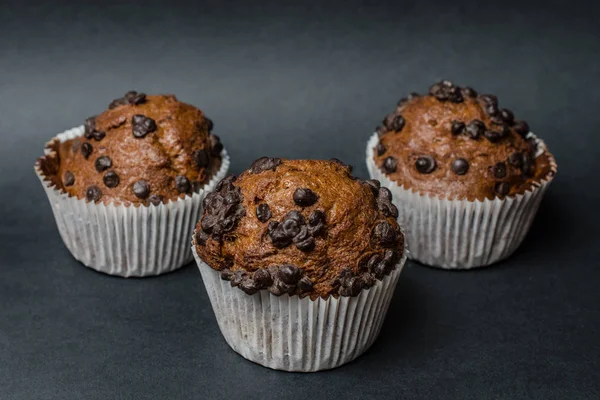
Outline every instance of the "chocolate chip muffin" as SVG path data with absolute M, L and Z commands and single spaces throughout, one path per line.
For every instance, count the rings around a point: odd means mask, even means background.
M 517 119 L 509 109 L 500 107 L 497 99 L 494 95 L 478 94 L 473 88 L 456 86 L 448 80 L 433 84 L 426 95 L 411 94 L 399 101 L 394 111 L 386 117 L 367 145 L 367 165 L 371 177 L 390 189 L 396 204 L 402 204 L 398 218 L 405 231 L 411 258 L 428 265 L 452 269 L 464 269 L 489 265 L 510 256 L 520 245 L 529 229 L 545 191 L 555 175 L 557 167 L 553 157 L 541 140 L 531 133 L 527 122 Z
M 512 111 L 506 108 L 500 108 L 496 96 L 478 93 L 469 87 L 460 87 L 447 80 L 432 85 L 427 95 L 412 94 L 398 102 L 395 111 L 385 117 L 382 126 L 378 127 L 379 139 L 373 156 L 376 164 L 393 181 L 405 188 L 442 197 L 475 200 L 491 199 L 498 197 L 513 196 L 532 188 L 535 182 L 539 182 L 551 173 L 552 155 L 538 148 L 537 141 L 529 136 L 529 126 L 525 121 L 516 119 Z
M 48 144 L 52 155 L 40 159 L 41 165 L 55 184 L 70 195 L 93 202 L 155 205 L 195 193 L 212 178 L 220 166 L 222 146 L 218 137 L 211 134 L 213 123 L 201 110 L 179 101 L 172 95 L 147 96 L 130 90 L 124 97 L 112 101 L 105 112 L 85 120 L 85 132 L 83 136 L 60 142 L 56 140 Z
M 45 155 L 37 160 L 35 170 L 50 201 L 61 237 L 73 256 L 87 266 L 101 272 L 126 277 L 140 277 L 165 273 L 189 263 L 193 257 L 188 241 L 183 239 L 191 237 L 202 210 L 202 200 L 228 172 L 229 159 L 218 137 L 212 134 L 213 124 L 199 109 L 179 101 L 172 95 L 147 96 L 142 93 L 131 91 L 110 103 L 107 111 L 85 120 L 85 125 L 71 129 L 57 135 L 46 145 Z
M 331 295 L 355 296 L 388 274 L 398 262 L 403 252 L 403 236 L 396 220 L 399 212 L 392 203 L 390 190 L 380 187 L 378 181 L 364 181 L 353 178 L 349 167 L 335 161 L 299 160 L 284 160 L 277 158 L 260 158 L 238 178 L 232 175 L 220 182 L 213 193 L 208 194 L 204 201 L 204 213 L 196 228 L 196 249 L 200 258 L 213 268 L 221 272 L 221 277 L 248 294 L 264 289 L 278 296 L 284 294 L 327 298 Z
M 219 326 L 228 344 L 243 357 L 270 368 L 306 372 L 333 368 L 350 361 L 364 352 L 377 338 L 404 262 L 404 236 L 397 222 L 398 210 L 392 203 L 390 191 L 373 180 L 362 181 L 351 176 L 351 168 L 339 161 L 291 160 L 264 157 L 255 161 L 250 168 L 238 177 L 228 175 L 204 201 L 204 213 L 197 226 L 193 242 L 197 262 Z

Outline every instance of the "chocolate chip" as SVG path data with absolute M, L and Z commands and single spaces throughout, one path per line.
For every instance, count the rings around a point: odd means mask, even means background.
M 463 158 L 457 158 L 452 162 L 451 167 L 452 170 L 455 174 L 460 175 L 464 175 L 468 172 L 469 166 L 469 164 L 467 160 Z
M 256 211 L 256 215 L 259 221 L 263 223 L 267 221 L 272 217 L 272 212 L 271 214 L 270 208 L 266 203 L 262 203 L 257 206 Z
M 119 98 L 114 100 L 109 104 L 108 109 L 113 109 L 119 106 L 123 105 L 128 104 L 127 100 L 123 98 Z
M 392 173 L 396 171 L 397 165 L 397 161 L 394 157 L 390 156 L 384 159 L 383 166 L 384 171 L 388 173 Z
M 63 175 L 63 183 L 65 187 L 67 187 L 72 186 L 75 182 L 75 178 L 74 174 L 70 171 L 66 171 Z
M 288 246 L 292 243 L 293 238 L 288 236 L 282 228 L 280 223 L 276 221 L 270 221 L 267 230 L 267 232 L 271 240 L 274 247 L 279 249 L 284 248 Z
M 262 157 L 253 162 L 250 167 L 249 172 L 253 174 L 257 174 L 269 170 L 273 170 L 283 162 L 280 158 Z
M 377 197 L 381 186 L 379 181 L 374 179 L 371 179 L 363 181 L 364 184 L 368 185 L 375 197 Z
M 93 150 L 92 144 L 85 142 L 81 145 L 81 152 L 84 158 L 87 159 L 88 159 L 91 154 Z
M 326 215 L 323 211 L 319 210 L 315 210 L 311 212 L 308 218 L 308 230 L 310 234 L 314 236 L 319 234 L 325 226 L 326 219 Z
M 137 114 L 132 117 L 132 130 L 134 137 L 139 138 L 143 138 L 148 134 L 156 131 L 157 127 L 156 122 L 150 118 L 140 114 Z
M 500 114 L 502 118 L 505 122 L 509 124 L 513 124 L 514 122 L 514 116 L 513 112 L 508 109 L 504 108 L 500 110 Z
M 143 180 L 139 180 L 134 183 L 133 187 L 133 191 L 136 196 L 141 199 L 145 199 L 149 196 L 150 192 L 150 187 L 147 181 Z
M 182 175 L 178 175 L 175 179 L 175 185 L 177 190 L 181 193 L 187 193 L 189 192 L 191 188 L 191 184 L 188 178 Z
M 381 126 L 377 126 L 375 129 L 375 131 L 379 137 L 380 136 L 382 135 L 387 131 L 385 127 Z
M 223 145 L 221 142 L 219 137 L 215 135 L 211 134 L 209 138 L 211 145 L 211 155 L 214 157 L 219 157 L 223 149 Z
M 403 107 L 408 102 L 408 98 L 404 97 L 400 99 L 397 103 L 397 107 Z
M 146 94 L 142 93 L 139 93 L 135 91 L 130 91 L 126 93 L 124 97 L 127 102 L 132 105 L 138 105 L 144 103 L 146 100 Z
M 490 116 L 495 116 L 499 114 L 500 112 L 498 108 L 497 104 L 487 104 L 486 106 L 485 104 L 484 111 Z
M 496 179 L 500 179 L 505 178 L 507 174 L 507 170 L 506 165 L 504 162 L 499 162 L 493 166 L 493 174 Z
M 510 190 L 510 185 L 506 182 L 500 182 L 496 183 L 494 188 L 495 192 L 499 195 L 504 196 L 508 194 Z
M 84 135 L 87 139 L 91 138 L 96 129 L 96 118 L 97 117 L 94 116 L 87 118 L 84 123 L 85 132 Z
M 448 89 L 448 99 L 452 102 L 456 103 L 460 103 L 464 101 L 460 88 L 456 86 L 454 86 Z
M 107 134 L 103 131 L 95 131 L 94 133 L 93 131 L 92 137 L 97 141 L 99 141 L 103 139 L 106 135 Z
M 527 135 L 530 131 L 529 125 L 524 121 L 515 121 L 513 128 L 514 128 L 515 132 L 524 137 L 527 136 Z
M 290 264 L 285 264 L 281 266 L 280 265 L 278 273 L 278 278 L 284 283 L 291 285 L 295 285 L 300 278 L 300 272 L 299 268 L 294 265 Z
M 214 125 L 213 121 L 209 118 L 204 116 L 208 132 L 210 132 L 214 129 Z
M 474 118 L 466 127 L 466 131 L 469 135 L 471 138 L 476 139 L 478 138 L 484 133 L 485 129 L 485 125 L 481 120 L 475 119 Z
M 268 287 L 273 284 L 273 279 L 270 273 L 267 269 L 259 268 L 254 272 L 253 277 L 255 283 L 258 289 L 264 289 Z
M 488 94 L 484 94 L 480 96 L 481 101 L 485 104 L 489 104 L 497 106 L 498 105 L 498 101 L 496 96 Z
M 352 173 L 353 169 L 353 166 L 345 163 L 342 161 L 336 158 L 331 158 L 329 161 L 333 162 L 347 169 L 349 173 Z
M 500 132 L 492 130 L 486 130 L 484 133 L 485 138 L 492 143 L 496 143 L 500 141 L 504 136 L 502 132 Z
M 308 252 L 313 250 L 316 244 L 315 240 L 312 236 L 308 236 L 303 240 L 297 241 L 299 240 L 294 239 L 294 242 L 297 248 L 298 249 L 304 252 Z
M 233 275 L 230 281 L 232 287 L 236 287 L 240 285 L 244 280 L 246 275 L 244 271 L 239 270 L 234 272 L 233 271 Z
M 198 229 L 195 233 L 195 235 L 196 243 L 204 246 L 209 238 L 209 236 L 200 229 Z M 152 202 L 152 197 L 156 196 L 157 195 L 153 195 L 149 197 L 149 202 L 154 205 L 157 206 L 161 203 L 160 202 L 156 203 Z M 223 278 L 223 275 L 221 275 L 222 279 L 226 280 L 228 279 Z
M 396 115 L 392 120 L 389 126 L 396 133 L 401 131 L 405 125 L 405 120 L 402 115 Z
M 513 152 L 508 158 L 508 163 L 512 166 L 518 168 L 520 168 L 523 164 L 523 154 L 519 152 Z
M 452 121 L 451 130 L 451 131 L 453 135 L 458 135 L 464 132 L 465 126 L 464 122 L 458 121 L 454 120 L 456 121 Z
M 374 229 L 372 234 L 374 238 L 381 246 L 386 247 L 392 247 L 395 245 L 397 238 L 396 232 L 392 226 L 386 221 L 382 221 L 377 224 Z
M 201 150 L 194 151 L 193 156 L 195 163 L 198 168 L 207 168 L 210 162 L 210 158 L 206 150 L 202 149 Z
M 379 191 L 376 202 L 377 202 L 377 207 L 386 217 L 390 217 L 397 218 L 398 216 L 398 209 L 391 203 L 392 199 L 392 195 L 388 188 L 383 187 L 379 189 Z
M 163 198 L 161 195 L 153 194 L 148 199 L 149 203 L 150 203 L 157 206 L 161 204 L 163 202 Z M 201 232 L 202 235 L 208 237 L 200 230 L 198 230 L 198 234 L 200 234 Z
M 98 172 L 102 172 L 106 170 L 112 166 L 112 160 L 107 156 L 101 156 L 96 159 L 94 166 L 97 171 Z
M 313 291 L 313 284 L 311 280 L 308 276 L 303 276 L 298 282 L 298 289 L 302 292 L 309 292 Z
M 436 169 L 437 165 L 435 160 L 433 157 L 426 155 L 428 156 L 422 156 L 417 159 L 415 163 L 416 168 L 418 172 L 424 174 L 428 174 L 432 172 Z
M 374 275 L 370 273 L 366 273 L 362 275 L 362 277 L 363 287 L 368 288 L 368 287 L 372 287 L 376 282 L 376 279 Z
M 92 185 L 86 189 L 86 195 L 85 193 L 86 199 L 90 202 L 95 202 L 99 200 L 102 196 L 102 192 L 98 186 Z
M 478 94 L 475 90 L 469 87 L 464 87 L 462 90 L 463 95 L 473 98 L 477 96 Z
M 299 188 L 294 191 L 293 198 L 294 202 L 299 206 L 303 207 L 307 207 L 313 205 L 318 199 L 318 195 L 311 190 L 307 188 Z
M 247 294 L 252 295 L 258 292 L 259 289 L 257 287 L 255 283 L 252 279 L 247 278 L 243 280 L 239 283 L 239 288 Z
M 103 180 L 104 184 L 109 188 L 113 188 L 118 186 L 120 182 L 120 179 L 118 175 L 113 171 L 109 171 L 104 175 Z
M 380 141 L 375 148 L 377 156 L 381 156 L 386 152 L 386 148 Z

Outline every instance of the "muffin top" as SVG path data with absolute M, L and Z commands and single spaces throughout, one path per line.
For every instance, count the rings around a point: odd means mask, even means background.
M 403 254 L 404 238 L 396 220 L 399 212 L 391 202 L 391 194 L 388 189 L 379 187 L 379 182 L 374 180 L 363 181 L 352 177 L 350 167 L 338 161 L 290 160 L 263 157 L 257 160 L 237 178 L 231 175 L 221 181 L 215 191 L 205 197 L 203 215 L 197 226 L 195 244 L 199 257 L 215 270 L 221 271 L 221 276 L 250 295 L 264 288 L 276 295 L 285 294 L 316 297 L 340 296 L 355 296 L 388 274 L 396 265 Z
M 374 149 L 374 158 L 376 165 L 400 186 L 420 192 L 452 199 L 482 200 L 515 195 L 524 192 L 553 172 L 554 161 L 552 155 L 543 149 L 538 149 L 535 139 L 528 137 L 529 127 L 525 121 L 515 119 L 513 113 L 505 108 L 499 109 L 497 97 L 490 95 L 480 95 L 472 88 L 455 86 L 451 81 L 442 81 L 430 87 L 428 95 L 421 96 L 414 93 L 400 100 L 395 111 L 385 117 L 383 125 L 377 128 L 379 142 Z
M 210 133 L 214 124 L 199 109 L 178 101 L 174 95 L 147 96 L 142 93 L 131 91 L 110 104 L 108 110 L 99 115 L 86 119 L 84 136 L 60 143 L 57 139 L 47 144 L 47 155 L 37 161 L 43 173 L 58 187 L 70 195 L 96 202 L 134 204 L 157 204 L 193 193 L 209 181 L 220 166 L 222 146 L 218 137 Z

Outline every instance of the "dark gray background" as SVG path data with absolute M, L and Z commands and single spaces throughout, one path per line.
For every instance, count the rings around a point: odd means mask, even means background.
M 173 0 L 160 4 L 151 1 L 88 3 L 2 1 L 0 8 L 0 399 L 285 398 L 427 398 L 598 399 L 600 395 L 600 313 L 598 147 L 600 75 L 599 7 L 577 2 L 494 2 L 420 1 L 370 5 L 354 1 L 327 3 L 308 1 L 286 6 L 281 2 L 214 2 L 190 4 Z M 172 93 L 208 112 L 231 155 L 236 174 L 261 155 L 297 158 L 339 158 L 354 165 L 357 176 L 366 177 L 364 146 L 375 125 L 408 91 L 423 91 L 441 77 L 499 95 L 501 106 L 510 107 L 545 139 L 560 167 L 526 242 L 511 259 L 492 268 L 469 272 L 444 272 L 409 263 L 404 272 L 379 340 L 362 358 L 336 370 L 308 375 L 275 372 L 246 361 L 229 349 L 220 334 L 197 269 L 192 266 L 159 278 L 125 280 L 96 273 L 75 262 L 61 242 L 45 195 L 32 169 L 46 139 L 105 109 L 108 102 L 131 88 L 151 93 Z

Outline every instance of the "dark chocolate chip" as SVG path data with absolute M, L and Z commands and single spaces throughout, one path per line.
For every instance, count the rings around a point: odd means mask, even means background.
M 210 134 L 209 138 L 211 145 L 211 155 L 214 157 L 219 157 L 223 149 L 223 145 L 220 140 L 220 138 L 216 135 Z
M 527 136 L 527 135 L 530 131 L 529 125 L 524 121 L 515 121 L 513 128 L 514 128 L 515 132 L 524 137 Z
M 417 159 L 415 163 L 416 168 L 418 172 L 424 174 L 428 174 L 432 172 L 436 169 L 437 165 L 435 159 L 432 157 L 428 155 L 424 156 L 422 156 Z
M 510 190 L 510 185 L 506 182 L 500 182 L 496 183 L 494 188 L 495 192 L 499 195 L 504 196 L 508 194 Z
M 484 133 L 485 138 L 492 143 L 496 143 L 500 141 L 504 136 L 502 132 L 500 132 L 492 130 L 486 130 Z
M 131 91 L 126 93 L 124 97 L 127 102 L 132 105 L 138 105 L 143 103 L 146 102 L 146 94 L 142 93 L 139 93 L 135 91 Z
M 289 285 L 293 285 L 297 284 L 297 283 L 300 278 L 300 272 L 299 268 L 294 265 L 290 264 L 284 264 L 279 267 L 278 278 L 284 283 Z
M 250 295 L 256 294 L 259 289 L 258 289 L 255 283 L 252 279 L 247 278 L 243 280 L 239 283 L 239 288 L 247 294 Z
M 205 116 L 205 120 L 208 132 L 211 132 L 214 128 L 214 123 L 210 118 L 206 117 Z
M 484 133 L 485 129 L 485 125 L 481 120 L 475 119 L 474 118 L 466 127 L 466 131 L 469 136 L 474 139 L 478 138 Z
M 294 191 L 293 198 L 294 202 L 299 206 L 303 207 L 307 207 L 312 205 L 317 202 L 319 196 L 311 190 L 307 188 L 299 188 Z
M 283 162 L 280 158 L 262 157 L 253 162 L 250 167 L 249 172 L 253 174 L 257 174 L 269 170 L 273 170 Z
M 72 186 L 75 182 L 75 178 L 74 174 L 70 171 L 66 171 L 63 176 L 63 183 L 65 187 L 67 187 Z
M 405 126 L 405 122 L 406 122 L 402 115 L 396 115 L 392 120 L 389 126 L 394 132 L 400 132 L 403 128 Z
M 523 164 L 523 154 L 519 152 L 513 152 L 508 158 L 508 163 L 512 166 L 518 168 L 520 168 Z
M 329 161 L 333 162 L 345 168 L 350 172 L 348 173 L 352 173 L 353 169 L 353 166 L 345 163 L 337 158 L 331 158 Z
M 175 185 L 177 190 L 181 193 L 189 193 L 189 192 L 191 188 L 191 184 L 188 178 L 182 175 L 178 175 L 175 179 Z
M 231 270 L 226 268 L 226 269 L 221 270 L 220 273 L 221 279 L 225 281 L 230 281 L 233 279 L 234 275 L 234 274 Z
M 295 241 L 296 248 L 304 252 L 308 252 L 313 250 L 316 244 L 315 239 L 310 236 L 305 239 L 300 241 Z
M 145 199 L 149 196 L 150 192 L 150 186 L 147 181 L 143 180 L 139 180 L 134 183 L 133 187 L 133 191 L 136 196 L 141 199 Z
M 377 156 L 381 156 L 386 152 L 386 148 L 380 141 L 375 148 Z
M 97 117 L 94 116 L 87 118 L 84 123 L 85 132 L 85 136 L 88 140 L 89 139 L 91 138 L 96 129 L 96 118 Z
M 273 279 L 270 273 L 267 269 L 259 268 L 261 269 L 258 269 L 254 272 L 253 277 L 255 283 L 258 289 L 264 289 L 268 287 L 273 284 Z
M 499 162 L 493 166 L 493 174 L 496 179 L 500 179 L 505 178 L 507 174 L 507 170 L 506 165 L 504 162 Z
M 106 135 L 107 134 L 103 131 L 94 131 L 92 135 L 93 138 L 97 141 L 99 141 L 103 139 Z
M 369 179 L 362 182 L 368 185 L 375 197 L 377 197 L 381 186 L 379 181 L 375 179 Z
M 376 279 L 374 275 L 370 273 L 366 273 L 362 275 L 362 279 L 363 287 L 368 288 L 368 287 L 372 287 L 376 282 Z
M 464 175 L 468 172 L 469 166 L 469 164 L 467 160 L 463 158 L 457 158 L 452 162 L 451 167 L 452 170 L 455 174 L 460 175 Z
M 313 284 L 311 280 L 308 276 L 303 276 L 298 282 L 297 287 L 298 285 L 298 289 L 302 292 L 309 292 L 313 291 Z
M 458 121 L 454 120 L 456 121 L 452 121 L 451 130 L 452 134 L 454 135 L 458 135 L 463 133 L 465 128 L 465 126 L 464 122 Z
M 256 211 L 256 215 L 259 221 L 263 223 L 267 221 L 272 217 L 272 212 L 271 214 L 270 208 L 266 203 L 262 203 L 257 206 Z
M 246 275 L 244 271 L 239 270 L 234 272 L 230 282 L 232 287 L 236 287 L 240 285 L 244 280 Z
M 108 107 L 109 109 L 113 109 L 119 106 L 123 105 L 128 104 L 127 100 L 124 98 L 120 98 L 113 100 L 109 105 Z
M 87 159 L 88 159 L 91 154 L 93 150 L 92 144 L 85 142 L 81 145 L 81 152 L 84 158 Z
M 107 156 L 101 156 L 96 159 L 94 166 L 97 171 L 98 172 L 102 172 L 106 170 L 112 166 L 112 160 Z
M 512 111 L 508 109 L 504 108 L 500 110 L 500 114 L 503 120 L 508 124 L 512 125 L 514 122 L 514 115 Z
M 397 165 L 397 161 L 393 156 L 390 156 L 386 157 L 383 163 L 383 168 L 386 173 L 392 173 L 396 171 Z
M 377 224 L 374 229 L 373 232 L 374 239 L 383 247 L 392 247 L 395 245 L 397 238 L 396 232 L 392 226 L 386 221 L 382 221 Z
M 391 192 L 388 188 L 384 187 L 379 188 L 378 197 L 379 200 L 383 199 L 384 200 L 390 201 L 392 200 L 392 196 Z
M 317 235 L 322 232 L 325 226 L 326 220 L 326 215 L 323 211 L 319 210 L 315 210 L 311 212 L 308 218 L 308 232 L 313 236 Z
M 150 118 L 140 114 L 137 114 L 132 117 L 132 130 L 134 137 L 139 138 L 143 138 L 148 134 L 156 131 L 157 127 L 156 122 Z
M 198 229 L 195 234 L 196 243 L 204 246 L 209 238 L 209 236 L 200 229 Z M 149 198 L 150 203 L 157 206 L 161 203 L 156 203 L 152 202 L 152 197 L 156 195 L 154 195 Z M 221 275 L 221 276 L 223 280 L 223 275 Z
M 288 234 L 284 231 L 279 222 L 274 221 L 270 221 L 268 226 L 267 231 L 272 242 L 273 246 L 280 249 L 289 246 L 292 242 L 293 238 L 288 236 Z
M 448 88 L 448 99 L 452 102 L 456 103 L 460 103 L 464 101 L 460 88 L 456 86 L 455 86 Z
M 484 104 L 487 104 L 498 105 L 498 101 L 496 96 L 488 94 L 484 94 L 480 96 L 480 98 Z
M 86 189 L 86 199 L 90 202 L 95 202 L 99 200 L 102 196 L 102 192 L 98 186 L 92 185 Z
M 475 90 L 470 87 L 464 87 L 462 90 L 463 95 L 473 98 L 477 96 L 478 94 Z
M 109 188 L 113 188 L 118 186 L 120 182 L 120 179 L 118 175 L 113 171 L 109 171 L 104 175 L 103 180 L 104 184 Z
M 485 112 L 490 116 L 495 116 L 499 114 L 500 112 L 498 108 L 497 104 L 486 104 L 486 105 L 484 108 Z
M 149 203 L 150 203 L 157 206 L 163 202 L 163 198 L 161 195 L 153 194 L 148 198 Z M 201 234 L 206 236 L 204 233 L 199 230 L 198 229 L 198 234 L 203 233 Z
M 207 168 L 210 162 L 210 158 L 206 150 L 202 149 L 201 150 L 194 151 L 193 156 L 195 163 L 198 168 Z
M 397 103 L 397 107 L 403 107 L 408 102 L 408 98 L 404 97 L 400 99 Z

